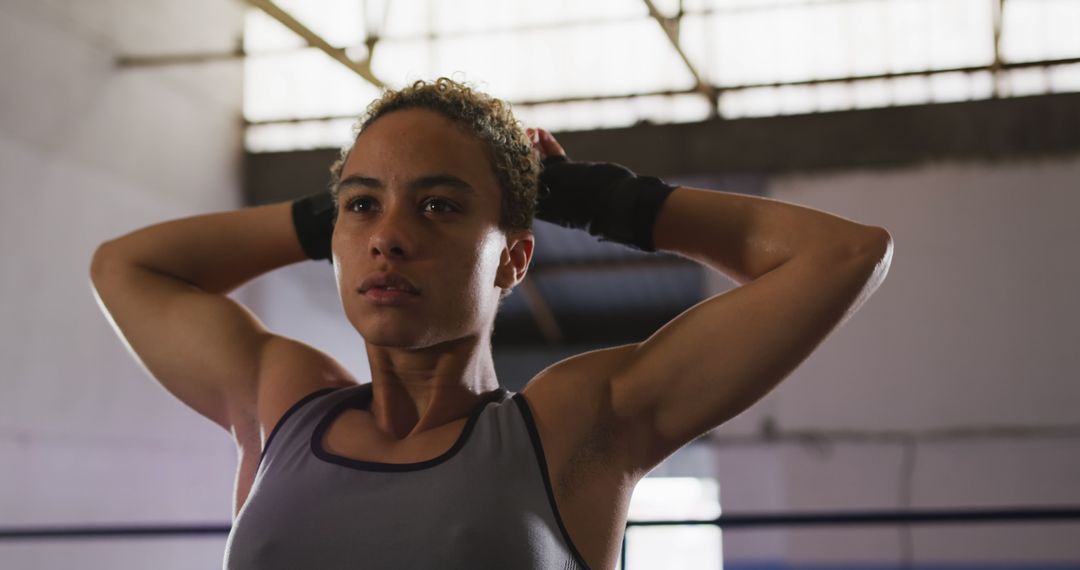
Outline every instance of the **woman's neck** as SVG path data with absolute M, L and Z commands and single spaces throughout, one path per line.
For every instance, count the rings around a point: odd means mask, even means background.
M 499 388 L 491 354 L 489 342 L 470 339 L 461 339 L 422 349 L 405 349 L 367 345 L 367 352 L 372 375 L 373 391 L 371 410 L 379 429 L 389 437 L 403 439 L 466 417 L 487 394 Z

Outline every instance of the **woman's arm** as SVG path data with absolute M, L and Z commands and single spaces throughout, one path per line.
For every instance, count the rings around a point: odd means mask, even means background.
M 741 285 L 762 276 L 797 256 L 824 250 L 846 249 L 854 253 L 863 252 L 873 255 L 883 254 L 892 238 L 884 228 L 865 225 L 822 211 L 773 199 L 713 190 L 679 187 L 668 198 L 659 212 L 654 230 L 654 240 L 658 249 L 676 253 L 695 260 L 725 274 Z
M 169 221 L 143 228 L 101 244 L 94 257 L 95 274 L 105 265 L 125 264 L 188 284 L 208 293 L 225 294 L 254 278 L 271 270 L 307 259 L 296 236 L 291 217 L 291 202 L 282 202 L 269 205 L 195 216 Z
M 306 259 L 293 229 L 289 202 L 185 218 L 152 225 L 99 245 L 91 263 L 91 282 L 100 306 L 132 354 L 164 388 L 196 411 L 240 437 L 251 439 L 254 419 L 258 376 L 269 342 L 274 338 L 250 311 L 225 295 L 245 282 L 272 269 Z
M 848 320 L 885 280 L 894 253 L 891 238 L 885 229 L 857 224 L 823 212 L 775 200 L 681 187 L 671 194 L 660 213 L 654 234 L 658 247 L 694 258 L 736 279 L 741 285 L 689 308 L 629 352 L 611 378 L 613 407 L 631 439 L 639 441 L 638 454 L 627 458 L 628 469 L 650 469 L 681 446 L 741 413 L 767 394 L 794 371 L 836 329 Z
M 603 426 L 590 426 L 590 433 L 615 433 L 613 453 L 626 472 L 642 475 L 684 444 L 742 412 L 770 391 L 804 361 L 820 343 L 861 305 L 885 279 L 892 258 L 891 236 L 882 228 L 863 225 L 828 213 L 771 199 L 689 188 L 677 188 L 667 198 L 659 211 L 652 234 L 655 247 L 692 258 L 732 277 L 742 285 L 707 299 L 684 312 L 642 342 L 611 349 L 600 358 L 586 358 L 562 371 L 574 375 L 574 366 L 591 367 L 576 390 L 593 395 L 590 404 Z M 542 130 L 534 141 L 541 155 L 564 152 Z
M 801 252 L 814 248 L 848 247 L 873 241 L 878 246 L 890 241 L 890 235 L 882 228 L 860 224 L 833 214 L 781 201 L 713 190 L 679 187 L 674 190 L 663 203 L 656 217 L 651 240 L 657 249 L 677 253 L 724 273 L 740 284 L 744 284 L 772 270 Z M 540 160 L 555 156 L 566 156 L 566 152 L 547 130 L 530 128 L 526 131 Z

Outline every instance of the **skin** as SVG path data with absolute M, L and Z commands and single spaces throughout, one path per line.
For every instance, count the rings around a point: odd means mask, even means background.
M 533 254 L 534 238 L 530 231 L 507 232 L 499 227 L 501 192 L 483 142 L 450 119 L 428 109 L 405 109 L 381 117 L 360 134 L 343 167 L 338 216 L 332 246 L 337 284 L 345 315 L 365 341 L 373 382 L 372 414 L 376 428 L 389 439 L 403 439 L 462 418 L 487 394 L 499 388 L 489 344 L 501 289 L 513 287 L 523 279 Z M 357 290 L 367 276 L 387 270 L 403 274 L 421 293 L 399 306 L 377 305 Z M 417 178 L 446 174 L 464 181 L 472 190 L 458 190 L 446 184 L 415 186 Z M 357 176 L 368 180 L 355 185 L 347 182 Z

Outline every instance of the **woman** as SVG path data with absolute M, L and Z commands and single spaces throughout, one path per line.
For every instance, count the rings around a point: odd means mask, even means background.
M 892 256 L 887 231 L 781 201 L 663 184 L 615 165 L 572 162 L 546 130 L 523 131 L 504 104 L 445 78 L 392 92 L 373 103 L 333 170 L 333 192 L 296 201 L 186 218 L 144 228 L 99 246 L 91 273 L 101 305 L 138 359 L 177 398 L 233 434 L 239 450 L 234 522 L 226 553 L 226 568 L 613 568 L 618 555 L 629 499 L 636 482 L 672 452 L 752 405 L 785 377 L 882 283 Z M 536 216 L 648 251 L 671 251 L 724 273 L 742 285 L 690 308 L 643 342 L 584 353 L 551 365 L 514 395 L 498 386 L 489 343 L 499 301 L 525 277 L 533 254 L 532 216 Z M 372 381 L 362 384 L 331 357 L 302 343 L 271 333 L 226 293 L 264 272 L 309 258 L 331 258 L 345 314 L 364 340 Z

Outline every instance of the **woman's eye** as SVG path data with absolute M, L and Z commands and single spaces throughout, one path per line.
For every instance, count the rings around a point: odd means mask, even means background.
M 365 196 L 352 198 L 345 203 L 345 209 L 350 212 L 355 213 L 371 213 L 374 209 L 378 207 L 378 203 L 373 198 Z M 448 213 L 457 211 L 456 207 L 453 203 L 441 198 L 430 198 L 423 201 L 420 208 L 425 212 L 432 213 Z
M 426 200 L 423 204 L 423 210 L 439 213 L 444 213 L 456 211 L 456 209 L 454 205 L 448 201 L 438 198 L 433 198 Z M 429 208 L 434 205 L 435 209 L 433 210 Z
M 361 213 L 370 211 L 371 207 L 371 199 L 366 197 L 360 197 L 349 200 L 346 204 L 346 210 Z M 362 207 L 362 210 L 357 208 Z

